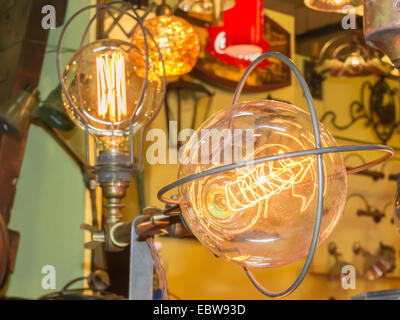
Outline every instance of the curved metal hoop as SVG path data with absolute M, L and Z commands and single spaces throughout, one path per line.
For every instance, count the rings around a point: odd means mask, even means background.
M 271 58 L 277 58 L 286 64 L 296 76 L 301 86 L 307 102 L 313 127 L 313 131 L 316 148 L 307 150 L 297 151 L 279 155 L 263 157 L 247 161 L 238 162 L 204 171 L 181 179 L 161 189 L 158 194 L 158 199 L 164 202 L 178 203 L 178 200 L 166 199 L 163 195 L 168 191 L 180 185 L 202 177 L 221 172 L 264 162 L 273 161 L 281 159 L 313 155 L 317 155 L 318 188 L 317 205 L 317 209 L 313 234 L 306 260 L 300 273 L 293 283 L 285 290 L 277 293 L 268 291 L 257 281 L 249 268 L 245 266 L 244 269 L 251 282 L 261 293 L 269 297 L 276 298 L 282 298 L 293 292 L 301 283 L 307 274 L 314 256 L 317 246 L 322 218 L 323 200 L 324 178 L 323 161 L 322 154 L 351 151 L 380 150 L 387 153 L 380 158 L 367 164 L 355 168 L 348 171 L 348 173 L 354 173 L 368 168 L 384 161 L 393 155 L 393 149 L 387 146 L 373 145 L 361 145 L 334 147 L 322 148 L 321 138 L 319 124 L 310 91 L 306 82 L 300 71 L 297 67 L 289 58 L 278 52 L 269 52 L 260 56 L 252 62 L 245 72 L 238 85 L 233 100 L 233 104 L 237 103 L 248 76 L 257 65 L 266 59 Z
M 168 191 L 172 190 L 181 185 L 204 177 L 223 172 L 257 164 L 284 159 L 308 156 L 313 155 L 320 155 L 333 153 L 337 153 L 359 151 L 381 151 L 386 153 L 378 158 L 372 161 L 350 169 L 347 169 L 347 174 L 354 174 L 368 169 L 384 162 L 392 156 L 394 152 L 391 147 L 383 145 L 351 145 L 347 146 L 341 146 L 322 148 L 317 148 L 292 152 L 288 153 L 271 156 L 262 157 L 251 160 L 244 161 L 218 167 L 200 172 L 178 180 L 160 189 L 157 196 L 160 201 L 169 204 L 179 204 L 179 199 L 168 198 L 164 196 Z

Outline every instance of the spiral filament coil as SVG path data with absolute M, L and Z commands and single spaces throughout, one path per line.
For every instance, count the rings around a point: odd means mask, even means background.
M 239 178 L 235 181 L 226 185 L 225 190 L 226 198 L 228 207 L 234 211 L 242 210 L 253 206 L 263 200 L 267 200 L 273 196 L 279 194 L 283 191 L 292 188 L 292 192 L 295 197 L 301 197 L 303 201 L 302 210 L 306 208 L 310 201 L 307 201 L 306 197 L 296 194 L 293 189 L 295 185 L 302 183 L 307 174 L 314 168 L 315 160 L 311 157 L 305 157 L 300 160 L 284 159 L 273 162 L 263 163 L 257 166 L 247 174 Z

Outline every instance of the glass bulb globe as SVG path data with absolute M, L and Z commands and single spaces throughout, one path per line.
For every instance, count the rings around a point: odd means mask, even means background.
M 184 184 L 179 187 L 180 204 L 184 218 L 191 230 L 202 243 L 218 256 L 230 261 L 252 267 L 274 267 L 287 264 L 305 256 L 309 249 L 316 217 L 317 205 L 317 156 L 304 156 L 267 162 L 210 175 Z M 311 117 L 307 113 L 298 108 L 282 102 L 259 100 L 235 105 L 221 112 L 204 123 L 189 140 L 181 155 L 181 162 L 178 175 L 180 179 L 216 167 L 244 160 L 315 148 Z M 320 233 L 319 244 L 323 242 L 332 231 L 340 218 L 345 204 L 347 189 L 347 179 L 346 170 L 341 153 L 323 154 L 325 179 L 324 184 L 324 199 L 323 216 Z M 323 147 L 336 146 L 335 140 L 321 123 L 320 127 Z
M 362 0 L 304 0 L 305 5 L 310 8 L 316 10 L 320 11 L 333 12 L 345 13 L 345 12 L 342 7 L 348 6 L 359 7 L 357 10 L 363 9 L 360 6 L 362 6 Z M 358 14 L 361 11 L 357 11 Z
M 145 20 L 144 25 L 150 31 L 159 47 L 164 61 L 166 76 L 176 76 L 185 74 L 191 71 L 196 63 L 200 50 L 199 38 L 193 26 L 183 19 L 172 15 L 161 15 Z M 148 41 L 150 55 L 156 67 L 159 74 L 163 74 L 162 64 L 157 51 L 156 47 L 152 41 Z M 142 29 L 137 27 L 132 37 L 132 42 L 138 47 L 144 50 L 144 43 Z
M 87 118 L 89 133 L 94 135 L 99 143 L 100 149 L 123 149 L 127 147 L 126 138 L 130 130 L 130 119 L 136 111 L 133 123 L 133 132 L 137 132 L 141 128 L 149 123 L 155 115 L 162 96 L 162 78 L 156 72 L 154 66 L 149 59 L 148 81 L 144 100 L 138 105 L 145 78 L 146 59 L 141 50 L 129 43 L 118 40 L 104 39 L 88 44 L 75 53 L 66 66 L 64 73 L 65 84 L 74 106 Z M 70 118 L 80 127 L 84 129 L 85 125 L 68 102 L 62 91 L 64 106 Z

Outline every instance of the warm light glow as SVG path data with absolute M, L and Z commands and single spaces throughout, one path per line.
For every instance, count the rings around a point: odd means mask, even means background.
M 294 186 L 302 182 L 310 170 L 314 169 L 313 165 L 315 161 L 312 157 L 307 157 L 300 160 L 286 159 L 265 163 L 258 165 L 248 174 L 225 186 L 225 192 L 228 207 L 234 211 L 240 210 L 251 207 L 263 200 L 267 200 L 273 196 L 277 195 L 283 191 L 291 188 L 293 196 L 302 198 L 303 202 L 301 211 L 305 210 L 309 203 L 304 196 L 298 195 L 294 192 Z M 268 210 L 264 210 L 266 215 Z
M 116 120 L 120 121 L 122 117 L 127 115 L 126 94 L 125 63 L 125 58 L 118 52 L 100 54 L 96 59 L 97 73 L 97 83 L 98 115 L 105 119 L 108 114 L 110 121 L 114 122 Z

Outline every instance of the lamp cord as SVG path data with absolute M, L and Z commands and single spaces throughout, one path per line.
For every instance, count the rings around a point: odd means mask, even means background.
M 151 251 L 151 253 L 154 263 L 154 267 L 159 276 L 161 284 L 162 298 L 162 300 L 168 300 L 169 295 L 168 291 L 168 287 L 166 277 L 165 271 L 163 267 L 157 250 L 154 243 L 154 238 L 150 237 L 152 238 L 145 239 Z

